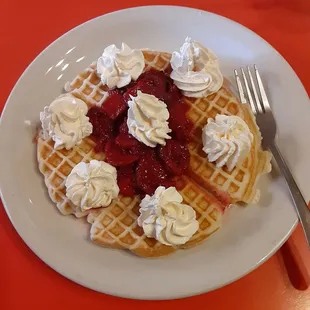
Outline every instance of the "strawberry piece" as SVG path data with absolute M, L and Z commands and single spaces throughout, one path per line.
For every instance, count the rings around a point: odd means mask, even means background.
M 163 101 L 165 101 L 167 88 L 166 86 L 167 82 L 167 78 L 164 72 L 152 69 L 143 73 L 139 82 L 140 87 L 142 86 L 146 88 L 147 90 L 146 92 L 154 96 Z
M 138 156 L 133 155 L 125 152 L 117 145 L 113 139 L 111 139 L 106 143 L 105 147 L 106 157 L 107 162 L 114 166 L 122 166 L 127 165 L 133 163 L 138 160 Z
M 136 175 L 137 185 L 141 190 L 150 195 L 154 193 L 157 187 L 164 184 L 167 179 L 167 175 L 160 162 L 156 159 L 152 157 L 145 157 L 140 160 L 136 169 Z
M 103 151 L 106 143 L 109 139 L 113 138 L 114 134 L 114 130 L 113 121 L 107 116 L 105 112 L 100 109 L 100 108 L 95 106 L 91 108 L 88 112 L 87 116 L 88 116 L 93 126 L 93 130 L 92 135 L 95 139 L 97 145 L 95 151 L 99 152 Z
M 127 117 L 124 117 L 123 121 L 122 121 L 120 126 L 119 127 L 119 133 L 129 134 L 128 133 L 128 128 L 127 121 Z
M 171 128 L 176 139 L 183 142 L 187 142 L 191 133 L 193 125 L 191 121 L 186 117 L 186 114 L 189 108 L 189 106 L 183 102 L 182 103 L 178 102 L 172 102 L 168 107 L 169 112 L 170 116 L 169 119 L 169 127 Z
M 126 111 L 128 107 L 121 93 L 118 92 L 114 90 L 109 92 L 109 95 L 102 105 L 102 110 L 113 120 L 117 119 L 118 117 Z
M 175 84 L 171 84 L 170 86 L 169 84 L 169 88 L 166 99 L 166 103 L 169 105 L 178 103 L 183 104 L 183 96 L 181 92 L 176 86 Z
M 144 157 L 147 156 L 154 158 L 156 157 L 155 149 L 152 149 L 145 145 L 139 142 L 140 143 L 136 145 L 127 150 L 130 154 L 140 157 L 138 158 L 140 159 Z
M 132 165 L 128 165 L 126 166 L 122 166 L 119 168 L 117 173 L 118 177 L 117 179 L 120 192 L 123 196 L 133 197 L 135 194 L 135 176 Z
M 146 154 L 147 152 L 151 157 L 155 154 L 153 149 L 148 147 L 134 138 L 133 136 L 128 133 L 127 118 L 126 116 L 123 121 L 119 127 L 119 134 L 117 138 L 116 137 L 116 142 L 120 147 L 125 149 L 131 154 L 139 157 L 140 158 Z
M 137 95 L 137 91 L 139 91 L 139 89 L 142 93 L 151 94 L 152 94 L 153 90 L 152 87 L 143 81 L 140 81 L 136 83 L 125 92 L 124 97 L 125 102 L 129 102 L 127 101 L 131 100 L 131 96 L 134 97 L 138 96 Z
M 140 144 L 138 140 L 135 139 L 132 135 L 124 133 L 120 133 L 115 140 L 116 143 L 120 148 L 125 149 L 130 149 L 135 147 L 139 145 Z
M 179 142 L 180 141 L 172 140 L 167 140 L 165 146 L 160 147 L 159 151 L 159 155 L 163 161 L 166 169 L 170 174 L 177 176 L 181 175 L 185 173 L 189 166 L 190 160 L 190 155 L 187 147 Z
M 137 91 L 139 90 L 144 93 L 152 95 L 165 102 L 168 94 L 167 91 L 168 88 L 167 83 L 169 83 L 166 74 L 163 72 L 152 69 L 145 72 L 140 76 L 138 80 L 133 86 L 128 88 L 124 96 L 125 101 L 128 102 L 130 99 L 130 95 L 134 97 L 137 96 Z

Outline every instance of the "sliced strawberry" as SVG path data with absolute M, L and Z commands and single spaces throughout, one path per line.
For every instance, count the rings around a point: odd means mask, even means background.
M 171 130 L 173 130 L 173 134 L 176 139 L 183 142 L 188 142 L 189 140 L 190 134 L 192 130 L 193 126 L 193 125 L 190 120 L 186 119 L 186 120 L 183 125 L 179 125 L 174 129 Z M 170 127 L 172 128 L 172 126 Z
M 97 153 L 99 153 L 104 152 L 105 148 L 105 146 L 107 142 L 103 140 L 96 140 L 95 151 Z
M 136 169 L 137 186 L 147 194 L 152 195 L 155 191 L 158 186 L 163 185 L 167 179 L 167 175 L 160 162 L 154 158 L 150 157 L 145 157 L 141 160 L 140 160 Z
M 126 103 L 127 102 L 130 100 L 131 100 L 131 96 L 134 97 L 138 96 L 137 95 L 137 92 L 140 91 L 143 93 L 150 94 L 152 94 L 153 90 L 153 89 L 150 85 L 143 81 L 138 81 L 140 82 L 135 83 L 132 87 L 128 88 L 124 95 L 124 99 Z
M 138 80 L 132 87 L 128 88 L 124 96 L 126 102 L 130 99 L 130 95 L 134 97 L 137 96 L 137 91 L 140 90 L 141 92 L 153 95 L 162 101 L 166 101 L 168 86 L 167 88 L 168 78 L 164 72 L 152 69 L 145 72 L 140 76 Z
M 154 95 L 156 97 L 161 100 L 165 101 L 166 97 L 167 87 L 166 88 L 167 80 L 167 76 L 162 71 L 158 71 L 153 69 L 148 71 L 147 71 L 141 75 L 141 81 L 139 81 L 139 84 L 142 84 L 145 88 L 146 84 L 149 90 L 147 93 Z
M 138 160 L 138 156 L 126 153 L 117 145 L 113 139 L 110 139 L 106 144 L 105 149 L 107 162 L 114 166 L 122 166 L 131 164 Z
M 119 168 L 117 173 L 118 177 L 118 184 L 120 191 L 121 194 L 125 196 L 133 197 L 135 194 L 135 176 L 134 172 L 133 167 L 132 165 L 128 165 L 126 166 L 122 166 Z
M 102 110 L 113 120 L 117 119 L 120 115 L 126 111 L 128 107 L 121 93 L 119 93 L 113 90 L 109 92 L 109 95 L 102 105 Z
M 169 88 L 168 93 L 166 98 L 166 102 L 168 105 L 173 104 L 179 103 L 182 104 L 183 102 L 183 96 L 181 92 L 176 86 L 175 84 L 171 84 L 173 85 L 169 85 Z
M 100 108 L 95 106 L 91 108 L 88 112 L 87 116 L 88 116 L 93 126 L 93 130 L 92 135 L 95 139 L 97 145 L 96 146 L 96 152 L 100 152 L 104 150 L 105 144 L 109 139 L 113 138 L 114 134 L 114 128 L 113 121 L 107 116 L 105 112 L 100 109 Z
M 188 141 L 193 125 L 191 121 L 187 118 L 186 114 L 188 111 L 189 107 L 187 104 L 178 102 L 173 102 L 168 106 L 169 114 L 170 114 L 169 121 L 169 127 L 171 128 L 176 139 L 181 141 L 184 142 Z
M 173 140 L 167 140 L 165 146 L 160 147 L 159 151 L 159 155 L 163 161 L 165 166 L 165 169 L 171 174 L 177 176 L 181 175 L 185 173 L 189 166 L 190 159 L 190 155 L 188 149 L 185 145 L 180 143 L 179 141 Z
M 155 153 L 154 154 L 154 149 L 148 147 L 134 138 L 133 136 L 128 133 L 127 118 L 126 116 L 123 121 L 119 127 L 119 134 L 117 138 L 116 139 L 116 143 L 122 148 L 126 149 L 130 154 L 138 156 L 140 158 L 146 154 L 153 156 Z
M 124 118 L 119 127 L 119 133 L 129 134 L 128 133 L 128 128 L 127 121 L 127 117 L 124 117 Z
M 124 133 L 120 133 L 116 138 L 115 141 L 118 146 L 123 149 L 130 149 L 139 145 L 140 144 L 139 141 L 135 139 L 132 135 Z

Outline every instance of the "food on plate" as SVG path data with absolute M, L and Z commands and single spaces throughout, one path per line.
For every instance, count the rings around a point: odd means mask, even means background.
M 260 133 L 249 107 L 240 103 L 224 86 L 218 60 L 214 53 L 198 42 L 186 37 L 185 42 L 178 51 L 171 53 L 132 49 L 124 43 L 119 49 L 114 45 L 106 47 L 100 58 L 64 86 L 67 94 L 57 97 L 41 114 L 42 130 L 38 133 L 37 150 L 38 164 L 51 198 L 63 215 L 73 214 L 77 217 L 86 217 L 91 226 L 90 235 L 92 241 L 105 247 L 127 249 L 140 256 L 151 257 L 168 255 L 180 248 L 188 248 L 200 243 L 220 228 L 225 209 L 231 204 L 236 202 L 253 203 L 259 200 L 258 178 L 271 170 L 270 153 L 262 150 Z

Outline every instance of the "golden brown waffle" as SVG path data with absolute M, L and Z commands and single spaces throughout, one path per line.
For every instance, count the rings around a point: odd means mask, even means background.
M 73 81 L 70 84 L 69 82 L 65 84 L 65 90 L 72 93 L 73 95 L 87 103 L 88 107 L 90 107 L 93 105 L 101 106 L 108 94 L 108 90 L 107 86 L 103 85 L 101 81 L 96 72 L 96 62 L 93 62 L 89 67 L 75 77 Z
M 137 197 L 133 199 L 128 197 L 121 197 L 118 201 L 114 201 L 111 206 L 102 210 L 99 215 L 95 218 L 91 228 L 91 239 L 98 244 L 107 247 L 128 249 L 138 255 L 145 257 L 154 257 L 167 255 L 175 251 L 178 247 L 173 247 L 164 245 L 154 239 L 146 237 L 142 228 L 138 226 L 137 221 L 139 214 L 139 207 L 140 199 Z M 218 229 L 221 225 L 222 213 L 221 207 L 214 197 L 207 192 L 186 176 L 183 176 L 180 181 L 186 186 L 179 191 L 183 198 L 185 203 L 192 206 L 196 212 L 196 217 L 199 223 L 199 229 L 191 239 L 185 244 L 179 247 L 180 248 L 187 248 L 197 245 Z
M 54 150 L 54 142 L 51 138 L 47 140 L 42 139 L 42 134 L 40 131 L 37 143 L 37 155 L 39 170 L 44 176 L 44 180 L 47 187 L 50 198 L 55 203 L 60 212 L 64 215 L 73 214 L 77 217 L 82 217 L 87 215 L 90 211 L 84 212 L 73 204 L 71 202 L 66 196 L 65 180 L 73 168 L 75 166 L 80 162 L 88 162 L 93 159 L 104 160 L 106 156 L 102 153 L 95 153 L 94 151 L 95 143 L 89 138 L 85 138 L 80 144 L 69 150 L 64 149 L 58 150 Z
M 37 153 L 39 168 L 44 177 L 45 182 L 50 197 L 62 214 L 66 215 L 73 214 L 77 217 L 88 216 L 87 221 L 92 224 L 91 231 L 91 239 L 96 243 L 106 247 L 129 249 L 138 255 L 146 257 L 163 256 L 174 252 L 177 248 L 164 245 L 154 239 L 147 238 L 143 233 L 142 228 L 137 225 L 137 219 L 139 215 L 139 207 L 140 201 L 139 197 L 123 197 L 120 195 L 118 199 L 113 201 L 109 207 L 82 212 L 80 208 L 72 204 L 66 196 L 65 180 L 75 165 L 81 162 L 88 162 L 93 159 L 104 160 L 105 157 L 103 153 L 98 154 L 94 152 L 94 142 L 89 138 L 84 139 L 82 143 L 69 150 L 64 149 L 58 150 L 53 149 L 54 143 L 51 139 L 45 141 L 39 134 L 37 149 Z M 215 198 L 203 189 L 198 186 L 195 182 L 184 176 L 178 181 L 179 186 L 183 188 L 180 192 L 185 202 L 194 208 L 200 225 L 199 229 L 189 242 L 181 247 L 184 248 L 193 246 L 201 242 L 219 228 L 221 224 L 222 212 L 221 206 Z
M 194 123 L 193 138 L 189 146 L 191 156 L 190 165 L 190 176 L 203 186 L 207 188 L 213 187 L 218 190 L 228 193 L 233 202 L 239 202 L 252 203 L 258 201 L 259 197 L 259 190 L 256 189 L 257 181 L 261 175 L 270 172 L 271 168 L 270 162 L 271 158 L 271 154 L 267 151 L 261 150 L 261 135 L 254 118 L 247 105 L 240 104 L 234 96 L 226 88 L 221 88 L 218 92 L 205 98 L 197 98 L 199 99 L 187 98 L 186 101 L 191 107 L 187 115 L 190 120 Z M 202 128 L 207 122 L 208 117 L 215 118 L 216 114 L 236 115 L 243 119 L 247 124 L 254 137 L 251 150 L 249 154 L 243 163 L 239 163 L 232 171 L 228 171 L 227 167 L 217 168 L 215 164 L 208 161 L 206 153 L 202 149 Z
M 223 87 L 217 94 L 201 99 L 186 99 L 191 106 L 187 116 L 195 122 L 194 138 L 189 146 L 191 155 L 190 178 L 183 176 L 181 180 L 184 184 L 184 188 L 180 192 L 185 202 L 195 208 L 199 225 L 199 231 L 181 248 L 185 248 L 197 245 L 220 227 L 222 215 L 221 205 L 206 189 L 212 189 L 228 191 L 234 201 L 251 201 L 255 195 L 254 188 L 259 175 L 269 169 L 270 153 L 262 152 L 260 146 L 261 138 L 253 117 L 247 108 L 238 103 L 236 99 Z M 94 152 L 94 142 L 89 138 L 84 139 L 81 144 L 70 150 L 54 150 L 51 139 L 45 141 L 39 136 L 38 143 L 38 162 L 51 198 L 63 214 L 74 214 L 78 217 L 88 215 L 87 221 L 92 224 L 91 231 L 91 239 L 96 243 L 107 247 L 128 249 L 140 256 L 150 257 L 167 255 L 175 251 L 177 247 L 169 247 L 145 236 L 142 229 L 137 224 L 137 220 L 140 201 L 138 197 L 131 198 L 119 196 L 109 207 L 97 209 L 87 213 L 72 205 L 65 195 L 65 179 L 75 165 L 82 161 L 88 162 L 92 159 L 104 160 L 105 156 Z M 208 117 L 214 117 L 218 113 L 238 115 L 246 121 L 254 136 L 254 142 L 250 155 L 242 166 L 236 168 L 230 173 L 225 169 L 218 169 L 212 164 L 208 163 L 205 154 L 201 151 L 201 127 L 205 124 Z M 98 77 L 94 63 L 80 74 L 70 83 L 66 83 L 66 90 L 87 103 L 89 107 L 95 104 L 100 106 L 107 95 L 107 90 Z M 169 65 L 171 54 L 148 51 L 143 51 L 147 69 L 151 67 L 160 70 L 165 70 Z

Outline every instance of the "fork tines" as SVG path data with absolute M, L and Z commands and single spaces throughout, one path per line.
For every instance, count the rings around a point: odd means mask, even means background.
M 266 93 L 264 88 L 262 82 L 259 72 L 256 65 L 254 65 L 253 68 L 255 74 L 256 80 L 254 80 L 249 66 L 247 66 L 247 74 L 243 68 L 240 69 L 245 87 L 245 91 L 244 91 L 241 80 L 238 73 L 238 70 L 235 69 L 234 71 L 237 83 L 237 85 L 240 96 L 241 103 L 249 103 L 254 115 L 260 114 L 264 114 L 268 110 L 270 110 L 270 107 Z

